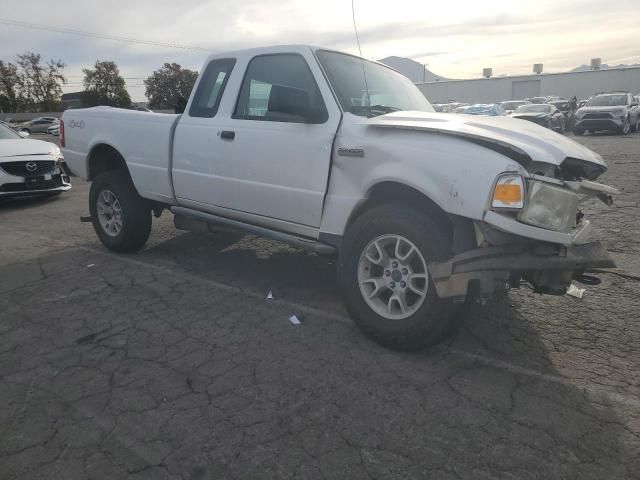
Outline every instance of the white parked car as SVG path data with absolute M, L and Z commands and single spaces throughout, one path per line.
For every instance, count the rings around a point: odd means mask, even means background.
M 360 327 L 379 342 L 395 348 L 411 349 L 441 341 L 462 302 L 482 299 L 526 281 L 539 293 L 564 294 L 571 282 L 590 268 L 615 265 L 601 244 L 587 240 L 591 225 L 578 210 L 582 198 L 597 195 L 607 200 L 616 189 L 594 182 L 607 168 L 599 154 L 540 125 L 504 117 L 438 115 L 414 84 L 388 66 L 338 52 L 306 46 L 279 46 L 210 55 L 199 76 L 183 115 L 145 113 L 107 107 L 65 111 L 62 119 L 61 142 L 67 162 L 73 173 L 92 181 L 88 209 L 97 235 L 108 248 L 122 253 L 139 250 L 149 238 L 153 213 L 171 210 L 177 227 L 193 230 L 228 226 L 283 241 L 321 254 L 338 256 L 338 279 L 349 312 Z
M 71 188 L 70 179 L 64 170 L 63 157 L 59 147 L 49 142 L 24 138 L 29 135 L 23 132 L 19 133 L 3 125 L 0 125 L 0 199 L 8 197 L 41 195 L 52 196 L 57 195 Z
M 47 133 L 54 136 L 59 136 L 60 132 L 60 128 L 59 124 L 51 126 L 47 129 Z

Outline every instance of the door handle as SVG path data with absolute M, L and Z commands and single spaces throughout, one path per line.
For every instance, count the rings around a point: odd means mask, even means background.
M 233 131 L 221 131 L 220 136 L 221 139 L 234 140 L 235 138 L 235 132 Z

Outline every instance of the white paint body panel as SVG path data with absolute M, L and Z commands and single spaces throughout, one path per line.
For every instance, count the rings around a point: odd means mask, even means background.
M 181 115 L 160 114 L 108 107 L 92 107 L 94 108 L 66 110 L 61 118 L 65 124 L 65 138 L 66 144 L 63 150 L 67 164 L 74 174 L 84 179 L 88 179 L 87 160 L 93 148 L 99 145 L 109 145 L 120 153 L 126 162 L 135 185 L 139 193 L 144 197 L 173 204 L 173 191 L 169 166 L 171 158 L 174 128 Z
M 211 56 L 206 63 L 219 58 L 236 58 L 236 63 L 230 76 L 217 113 L 213 118 L 190 117 L 189 112 L 190 102 L 176 129 L 174 148 L 173 176 L 176 196 L 179 202 L 190 201 L 237 211 L 239 215 L 247 213 L 318 228 L 321 222 L 322 210 L 330 167 L 331 149 L 340 119 L 340 112 L 310 47 L 272 47 L 267 53 L 292 53 L 300 55 L 305 59 L 315 77 L 329 114 L 329 119 L 324 124 L 309 124 L 241 119 L 232 118 L 247 65 L 255 55 L 253 51 Z M 235 140 L 222 140 L 219 133 L 224 130 L 235 132 Z
M 202 210 L 291 233 L 316 238 L 322 233 L 342 235 L 352 212 L 367 196 L 371 188 L 381 182 L 394 182 L 411 187 L 427 196 L 446 212 L 478 221 L 484 221 L 495 178 L 503 172 L 515 172 L 529 176 L 524 167 L 507 156 L 472 142 L 478 140 L 511 146 L 534 160 L 556 166 L 569 156 L 605 166 L 601 157 L 570 139 L 528 122 L 505 117 L 493 118 L 422 112 L 399 112 L 369 119 L 341 112 L 310 46 L 280 46 L 211 55 L 203 66 L 218 58 L 236 58 L 236 64 L 230 76 L 216 115 L 210 118 L 145 113 L 102 107 L 83 110 L 69 110 L 64 113 L 66 146 L 63 151 L 73 172 L 87 178 L 87 157 L 95 145 L 106 144 L 116 149 L 125 159 L 136 187 L 143 197 Z M 316 125 L 233 119 L 232 115 L 247 64 L 254 56 L 268 53 L 298 53 L 306 59 L 323 96 L 329 115 L 326 124 Z M 342 156 L 337 152 L 341 147 L 364 150 L 364 156 Z M 237 134 L 233 141 L 220 140 L 221 130 L 232 130 Z M 517 233 L 525 236 L 532 226 Z M 191 98 L 185 111 L 190 111 Z

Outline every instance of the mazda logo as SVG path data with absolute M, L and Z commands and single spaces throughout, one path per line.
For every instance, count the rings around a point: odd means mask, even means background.
M 27 162 L 25 166 L 26 170 L 30 172 L 34 172 L 36 171 L 38 167 L 36 162 Z

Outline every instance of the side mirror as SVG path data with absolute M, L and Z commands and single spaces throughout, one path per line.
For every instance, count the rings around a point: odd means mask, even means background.
M 25 131 L 18 131 L 19 136 L 23 138 L 26 138 L 30 136 L 30 133 Z

